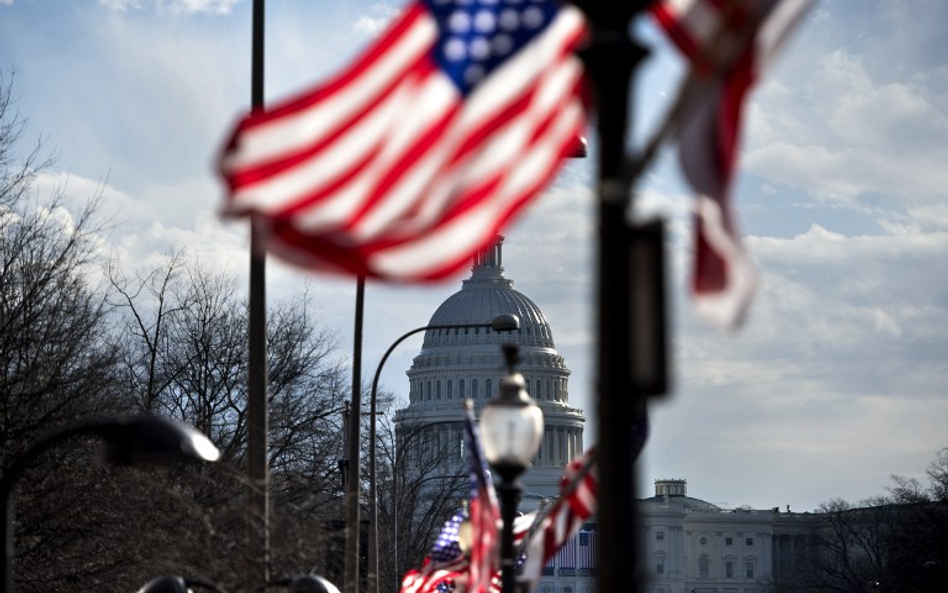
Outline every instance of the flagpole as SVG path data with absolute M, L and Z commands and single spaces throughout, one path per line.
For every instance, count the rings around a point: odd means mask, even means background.
M 633 119 L 629 111 L 630 89 L 635 68 L 647 51 L 629 35 L 631 20 L 647 8 L 649 1 L 603 2 L 574 0 L 591 21 L 591 45 L 582 55 L 594 86 L 599 152 L 597 189 L 598 203 L 597 387 L 598 433 L 597 456 L 600 472 L 598 521 L 603 550 L 623 550 L 623 554 L 599 554 L 597 590 L 602 592 L 625 591 L 636 593 L 642 590 L 643 574 L 637 536 L 635 427 L 644 412 L 646 393 L 633 378 L 634 370 L 656 355 L 639 349 L 642 320 L 630 310 L 634 299 L 657 287 L 632 284 L 638 259 L 630 254 L 631 231 L 629 220 L 633 182 L 627 164 L 626 141 L 631 134 Z
M 268 428 L 266 322 L 265 255 L 259 245 L 259 233 L 255 219 L 251 219 L 250 230 L 248 391 L 247 411 L 248 441 L 248 474 L 249 492 L 247 526 L 248 562 L 247 589 L 252 590 L 264 586 L 269 580 L 270 551 L 269 524 Z M 251 112 L 262 111 L 264 102 L 264 0 L 254 0 L 252 12 L 252 37 Z
M 360 466 L 361 381 L 361 365 L 365 276 L 360 275 L 357 280 L 356 290 L 352 378 L 352 390 L 347 442 L 348 476 L 346 484 L 346 518 L 343 593 L 358 593 L 360 573 L 360 490 L 361 475 Z

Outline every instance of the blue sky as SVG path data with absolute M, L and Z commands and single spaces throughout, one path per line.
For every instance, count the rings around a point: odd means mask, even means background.
M 760 270 L 761 284 L 745 326 L 735 333 L 721 333 L 697 322 L 683 288 L 689 265 L 689 199 L 671 149 L 665 151 L 636 187 L 636 216 L 663 216 L 669 225 L 673 392 L 651 406 L 653 428 L 639 473 L 645 495 L 655 478 L 686 478 L 691 494 L 715 503 L 810 510 L 834 495 L 853 501 L 882 493 L 890 474 L 920 477 L 937 449 L 948 446 L 948 77 L 948 5 L 940 0 L 836 0 L 818 2 L 749 101 L 735 197 L 748 247 Z M 99 187 L 117 224 L 101 245 L 129 268 L 144 266 L 176 246 L 186 246 L 206 263 L 246 275 L 246 225 L 217 219 L 223 192 L 212 165 L 229 127 L 250 102 L 250 0 L 0 0 L 0 69 L 17 68 L 15 90 L 31 136 L 42 135 L 61 157 L 38 183 L 42 192 L 61 184 L 79 201 Z M 593 384 L 594 208 L 591 186 L 595 158 L 569 162 L 556 182 L 506 233 L 505 262 L 508 277 L 547 313 L 558 349 L 571 369 L 571 399 L 590 416 L 587 445 L 596 437 Z M 270 1 L 266 21 L 266 96 L 275 99 L 315 81 L 352 56 L 398 9 L 398 3 Z M 390 287 L 368 284 L 363 368 L 368 376 L 389 344 L 407 330 L 425 324 L 437 305 L 460 286 L 461 277 L 430 287 Z M 351 343 L 354 286 L 349 279 L 304 274 L 273 262 L 267 269 L 271 299 L 308 287 L 318 314 L 339 335 L 344 357 Z M 636 79 L 636 142 L 656 124 L 683 71 L 677 57 L 646 23 L 641 23 L 642 38 L 653 50 Z M 388 360 L 384 386 L 401 395 L 408 389 L 404 374 L 421 342 L 409 340 Z

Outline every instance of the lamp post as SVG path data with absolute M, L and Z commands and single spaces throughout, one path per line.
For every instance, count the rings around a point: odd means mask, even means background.
M 438 329 L 489 328 L 497 332 L 517 331 L 520 326 L 519 316 L 512 314 L 502 314 L 494 317 L 489 323 L 433 324 L 413 329 L 403 334 L 389 346 L 378 364 L 372 383 L 370 401 L 369 461 L 370 503 L 370 529 L 369 534 L 367 583 L 368 593 L 378 593 L 378 540 L 377 507 L 376 450 L 377 392 L 378 384 L 384 364 L 397 346 L 403 341 L 414 334 L 424 331 Z
M 513 344 L 506 344 L 503 349 L 509 371 L 501 381 L 498 395 L 487 403 L 481 412 L 480 427 L 485 457 L 491 466 L 501 478 L 501 482 L 494 485 L 498 493 L 502 521 L 501 546 L 502 592 L 515 593 L 515 558 L 513 546 L 513 526 L 519 497 L 523 489 L 518 478 L 530 464 L 539 447 L 544 428 L 543 415 L 536 403 L 527 393 L 523 376 L 515 371 L 515 366 L 518 361 L 518 347 Z
M 106 446 L 103 456 L 105 460 L 116 463 L 127 463 L 144 458 L 167 457 L 184 457 L 207 461 L 216 461 L 221 454 L 208 438 L 193 428 L 162 418 L 150 416 L 140 416 L 94 420 L 72 426 L 46 436 L 28 448 L 6 468 L 0 480 L 0 508 L 3 514 L 5 557 L 0 581 L 3 585 L 3 593 L 14 593 L 14 521 L 13 494 L 15 485 L 22 473 L 36 457 L 51 447 L 70 438 L 81 435 L 92 435 L 100 437 Z

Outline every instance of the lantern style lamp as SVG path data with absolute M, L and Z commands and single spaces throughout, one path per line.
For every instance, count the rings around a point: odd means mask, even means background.
M 502 522 L 501 545 L 502 592 L 511 593 L 516 592 L 515 557 L 513 546 L 513 524 L 522 488 L 518 478 L 529 466 L 540 445 L 544 427 L 542 411 L 528 394 L 523 376 L 515 370 L 518 359 L 518 346 L 508 343 L 503 348 L 508 370 L 500 383 L 498 394 L 486 404 L 481 413 L 480 430 L 485 457 L 492 468 L 502 480 L 494 485 L 499 499 Z

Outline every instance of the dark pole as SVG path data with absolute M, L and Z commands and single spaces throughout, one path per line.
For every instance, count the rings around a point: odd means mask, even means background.
M 360 542 L 360 503 L 359 499 L 361 478 L 360 465 L 361 378 L 361 367 L 364 297 L 365 277 L 359 276 L 357 280 L 356 292 L 353 355 L 352 386 L 347 445 L 348 473 L 346 485 L 346 529 L 343 588 L 343 593 L 359 593 Z
M 594 86 L 596 116 L 599 142 L 598 187 L 599 238 L 598 242 L 597 371 L 600 482 L 599 495 L 599 526 L 603 550 L 622 550 L 622 554 L 600 554 L 598 568 L 598 590 L 603 592 L 624 591 L 636 593 L 640 590 L 640 560 L 637 549 L 636 486 L 632 440 L 635 423 L 645 405 L 645 394 L 630 382 L 630 365 L 636 366 L 629 336 L 637 333 L 636 320 L 629 312 L 630 303 L 629 208 L 631 204 L 632 180 L 623 164 L 626 160 L 626 142 L 633 123 L 628 107 L 633 70 L 646 51 L 630 38 L 631 20 L 649 4 L 647 0 L 611 1 L 576 0 L 576 4 L 586 13 L 592 28 L 591 45 L 583 57 Z
M 522 488 L 517 479 L 524 468 L 509 466 L 494 466 L 501 478 L 501 482 L 495 485 L 498 496 L 502 522 L 500 552 L 502 593 L 517 593 L 516 584 L 516 556 L 514 552 L 514 546 L 513 527 Z
M 266 322 L 265 255 L 260 247 L 256 221 L 252 219 L 250 233 L 249 308 L 249 333 L 248 392 L 247 414 L 248 420 L 248 472 L 249 494 L 247 527 L 248 547 L 248 588 L 252 589 L 269 582 L 269 484 L 267 450 L 268 446 L 268 428 Z M 251 110 L 256 113 L 264 108 L 264 0 L 254 0 L 252 18 L 252 39 Z

